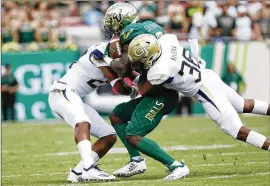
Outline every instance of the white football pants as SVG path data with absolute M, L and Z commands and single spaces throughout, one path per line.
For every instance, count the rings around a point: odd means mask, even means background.
M 112 126 L 107 124 L 97 112 L 91 107 L 83 102 L 81 98 L 70 86 L 63 84 L 55 82 L 52 87 L 49 93 L 49 104 L 53 112 L 58 116 L 66 121 L 70 125 L 75 129 L 76 124 L 80 122 L 90 122 L 91 126 L 90 134 L 95 137 L 100 138 L 116 133 Z
M 221 129 L 225 133 L 235 138 L 237 137 L 239 130 L 243 125 L 238 115 L 238 114 L 243 112 L 244 103 L 244 99 L 236 92 L 233 89 L 226 85 L 214 71 L 209 69 L 205 69 L 202 74 L 203 85 L 195 96 L 195 98 L 201 102 L 204 109 L 211 119 L 215 121 Z

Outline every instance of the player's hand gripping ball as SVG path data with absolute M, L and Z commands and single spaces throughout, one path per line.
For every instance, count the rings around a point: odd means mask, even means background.
M 121 45 L 120 42 L 120 38 L 118 34 L 114 34 L 112 37 L 111 41 L 110 39 L 109 48 L 109 54 L 111 58 L 115 60 L 119 60 L 121 59 L 122 51 Z

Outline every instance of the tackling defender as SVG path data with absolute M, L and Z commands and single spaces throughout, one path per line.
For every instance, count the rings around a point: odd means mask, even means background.
M 70 170 L 67 180 L 71 182 L 75 182 L 89 180 L 113 180 L 115 177 L 100 170 L 95 163 L 109 151 L 115 143 L 117 138 L 115 134 L 115 130 L 103 120 L 97 112 L 90 106 L 82 102 L 82 97 L 83 97 L 91 93 L 98 87 L 108 83 L 122 94 L 128 95 L 132 98 L 136 97 L 138 93 L 137 88 L 127 86 L 109 66 L 103 60 L 104 51 L 107 43 L 100 43 L 100 44 L 90 46 L 79 59 L 78 61 L 73 63 L 65 75 L 57 81 L 55 81 L 51 87 L 49 95 L 49 104 L 52 110 L 55 114 L 63 119 L 75 129 L 75 141 L 78 147 L 82 160 L 74 169 Z M 98 139 L 92 146 L 90 141 L 90 134 L 98 138 Z
M 225 84 L 215 72 L 209 69 L 205 69 L 205 63 L 198 55 L 198 43 L 193 41 L 191 44 L 192 57 L 189 52 L 180 45 L 176 36 L 172 34 L 168 34 L 164 35 L 157 40 L 156 38 L 149 34 L 145 34 L 136 37 L 130 44 L 128 50 L 128 55 L 133 69 L 140 72 L 143 76 L 147 76 L 147 81 L 143 88 L 145 92 L 149 92 L 154 91 L 161 86 L 181 92 L 186 96 L 193 97 L 200 101 L 204 109 L 211 119 L 216 122 L 224 133 L 231 136 L 235 139 L 241 140 L 254 146 L 265 150 L 270 151 L 270 140 L 263 135 L 251 130 L 243 125 L 237 113 L 250 113 L 262 115 L 270 115 L 270 105 L 262 101 L 253 99 L 244 99 L 231 88 Z
M 176 91 L 166 89 L 162 87 L 154 94 L 145 94 L 140 98 L 135 99 L 125 103 L 120 104 L 115 108 L 110 116 L 111 122 L 121 140 L 129 152 L 130 158 L 130 162 L 120 169 L 114 172 L 114 175 L 122 177 L 132 176 L 146 171 L 145 159 L 141 157 L 140 152 L 144 153 L 168 167 L 170 174 L 163 179 L 172 180 L 177 179 L 189 175 L 189 170 L 183 162 L 178 162 L 168 154 L 156 143 L 150 139 L 144 136 L 148 134 L 159 124 L 163 116 L 171 112 L 176 106 L 178 99 L 178 95 Z M 134 7 L 126 3 L 117 3 L 108 8 L 105 17 L 105 29 L 112 37 L 112 39 L 106 48 L 104 60 L 118 72 L 123 76 L 127 76 L 134 80 L 132 70 L 127 62 L 127 51 L 129 43 L 138 35 L 148 33 L 158 38 L 164 34 L 163 28 L 153 22 L 149 21 L 141 23 L 135 23 L 138 19 L 137 11 Z M 138 86 L 140 87 L 144 83 L 145 79 L 142 75 L 139 79 L 135 77 L 135 81 L 139 81 Z M 112 58 L 119 58 L 120 62 L 110 59 Z M 118 38 L 118 34 L 120 34 L 120 38 Z M 122 54 L 122 50 L 126 53 Z

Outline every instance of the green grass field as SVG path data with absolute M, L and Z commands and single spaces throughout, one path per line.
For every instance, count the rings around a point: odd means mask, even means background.
M 269 185 L 270 181 L 270 153 L 253 147 L 244 143 L 237 141 L 226 135 L 209 119 L 201 117 L 193 118 L 170 118 L 163 120 L 159 127 L 148 137 L 153 139 L 163 147 L 169 148 L 169 153 L 178 160 L 184 160 L 190 169 L 190 176 L 181 180 L 173 181 L 166 181 L 160 180 L 167 175 L 163 165 L 147 157 L 148 168 L 147 173 L 130 178 L 124 179 L 119 179 L 113 182 L 97 182 L 74 184 L 68 184 L 66 180 L 69 169 L 77 164 L 80 159 L 73 137 L 73 131 L 71 127 L 66 124 L 47 125 L 35 124 L 4 124 L 2 127 L 2 185 L 24 185 L 28 186 L 33 185 L 96 185 L 100 186 L 105 185 L 141 185 L 145 186 L 164 185 L 191 185 L 195 186 L 202 185 L 234 185 L 239 186 L 254 185 Z M 127 153 L 110 153 L 100 160 L 100 167 L 110 173 L 119 168 L 129 161 Z M 269 137 L 270 135 L 270 117 L 244 117 L 243 122 L 252 129 Z M 123 147 L 119 139 L 115 147 Z

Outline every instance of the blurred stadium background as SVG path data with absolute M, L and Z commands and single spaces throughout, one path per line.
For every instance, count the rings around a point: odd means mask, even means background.
M 26 2 L 4 1 L 2 5 L 2 30 L 1 34 L 2 54 L 2 75 L 5 74 L 5 65 L 9 63 L 19 86 L 15 107 L 17 120 L 40 120 L 53 119 L 47 100 L 48 91 L 53 80 L 60 78 L 72 62 L 77 60 L 82 52 L 92 44 L 109 39 L 106 35 L 103 28 L 103 20 L 104 14 L 109 6 L 118 1 L 72 1 L 52 2 L 40 1 Z M 127 1 L 136 7 L 140 16 L 140 21 L 152 20 L 163 26 L 167 33 L 175 33 L 178 37 L 181 44 L 188 47 L 186 40 L 190 38 L 198 38 L 201 45 L 200 54 L 207 62 L 207 67 L 214 69 L 224 80 L 228 75 L 228 64 L 232 64 L 238 74 L 242 75 L 243 82 L 227 82 L 237 91 L 247 97 L 251 97 L 270 102 L 270 93 L 269 89 L 270 83 L 270 58 L 269 42 L 270 30 L 270 1 L 250 1 L 218 0 L 216 1 L 192 1 L 188 2 L 168 1 Z M 102 114 L 107 114 L 119 103 L 129 99 L 128 97 L 113 94 L 109 85 L 101 88 L 84 99 Z M 191 100 L 191 114 L 205 114 L 199 104 Z

